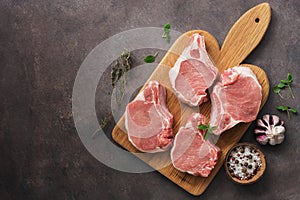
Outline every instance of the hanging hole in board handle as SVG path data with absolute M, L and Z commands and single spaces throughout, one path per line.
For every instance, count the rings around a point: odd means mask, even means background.
M 261 20 L 258 18 L 256 18 L 255 21 L 257 23 Z

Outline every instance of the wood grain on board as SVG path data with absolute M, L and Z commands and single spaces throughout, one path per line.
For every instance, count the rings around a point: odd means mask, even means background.
M 241 65 L 251 68 L 256 75 L 262 87 L 262 100 L 261 109 L 268 97 L 269 89 L 269 85 L 267 76 L 261 68 L 254 65 L 241 63 L 252 51 L 260 42 L 269 24 L 271 16 L 270 6 L 266 3 L 262 3 L 247 11 L 233 26 L 226 38 L 221 49 L 216 39 L 209 33 L 202 30 L 195 30 L 187 32 L 177 39 L 148 80 L 156 80 L 167 88 L 167 107 L 174 117 L 174 134 L 178 131 L 179 127 L 185 124 L 186 118 L 193 112 L 200 112 L 206 116 L 209 122 L 210 109 L 211 105 L 208 101 L 199 107 L 193 108 L 179 102 L 172 91 L 168 76 L 168 71 L 175 63 L 178 57 L 186 46 L 190 36 L 195 33 L 199 33 L 205 37 L 206 48 L 212 60 L 221 72 L 230 67 Z M 199 195 L 203 193 L 215 176 L 223 164 L 226 154 L 232 146 L 236 144 L 241 138 L 251 123 L 241 123 L 229 130 L 223 133 L 216 144 L 223 151 L 215 167 L 207 178 L 187 174 L 179 171 L 174 168 L 171 163 L 169 152 L 150 154 L 137 153 L 140 152 L 132 146 L 128 139 L 124 124 L 124 115 L 116 125 L 112 133 L 113 139 L 123 147 L 137 156 L 169 179 L 193 195 Z

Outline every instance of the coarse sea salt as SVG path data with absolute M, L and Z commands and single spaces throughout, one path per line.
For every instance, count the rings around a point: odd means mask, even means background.
M 252 178 L 257 172 L 260 168 L 262 164 L 262 163 L 259 152 L 258 152 L 253 148 L 249 146 L 238 146 L 231 150 L 228 161 L 227 162 L 228 169 L 231 175 L 239 179 L 240 180 L 248 180 Z

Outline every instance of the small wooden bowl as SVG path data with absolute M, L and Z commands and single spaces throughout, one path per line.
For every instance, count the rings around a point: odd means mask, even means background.
M 266 168 L 266 160 L 264 154 L 259 150 L 257 146 L 250 143 L 239 143 L 235 145 L 228 151 L 228 152 L 226 156 L 225 163 L 224 162 L 226 172 L 228 176 L 229 177 L 235 182 L 241 184 L 251 184 L 255 182 L 260 178 L 261 178 Z M 232 155 L 233 151 L 234 150 L 239 147 L 250 147 L 250 149 L 253 149 L 257 152 L 255 153 L 259 153 L 259 157 L 261 161 L 261 165 L 254 175 L 250 178 L 246 179 L 240 179 L 234 175 L 232 175 L 232 170 L 230 173 L 228 162 L 229 164 L 229 159 L 232 159 Z M 236 165 L 236 168 L 241 167 L 241 163 L 236 163 L 238 164 L 233 163 Z M 255 154 L 254 153 L 253 151 L 251 155 Z

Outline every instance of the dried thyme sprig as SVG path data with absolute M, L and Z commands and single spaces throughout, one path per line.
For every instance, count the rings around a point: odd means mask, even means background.
M 118 59 L 117 59 L 112 67 L 111 74 L 111 82 L 113 87 L 116 87 L 116 96 L 115 94 L 117 104 L 120 104 L 123 98 L 126 84 L 126 72 L 130 70 L 131 66 L 131 62 L 130 58 L 131 56 L 130 51 L 129 51 L 126 49 L 125 48 Z M 119 79 L 121 81 L 118 83 Z M 122 78 L 122 79 L 119 78 L 123 77 Z
M 99 125 L 102 130 L 108 123 L 112 117 L 112 112 L 110 112 L 109 115 L 106 116 L 100 120 Z
M 112 66 L 111 73 L 111 84 L 116 90 L 116 96 L 115 94 L 116 99 L 115 99 L 118 105 L 120 104 L 123 98 L 126 84 L 126 72 L 130 70 L 131 68 L 131 59 L 130 61 L 131 56 L 130 51 L 126 49 L 124 49 L 121 54 L 119 58 L 116 60 Z M 111 120 L 113 111 L 111 111 L 108 115 L 102 118 L 99 123 L 100 128 L 103 129 L 108 123 Z M 119 83 L 118 84 L 119 79 L 120 81 Z M 121 81 L 120 79 L 122 77 Z
M 130 53 L 131 52 L 126 49 L 125 48 L 121 54 L 120 58 L 118 58 L 115 62 L 112 67 L 111 74 L 111 83 L 114 88 L 117 82 L 120 78 L 121 77 L 129 70 L 130 70 L 131 64 L 130 57 L 131 57 Z

